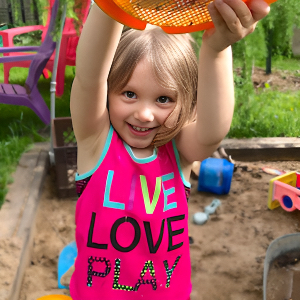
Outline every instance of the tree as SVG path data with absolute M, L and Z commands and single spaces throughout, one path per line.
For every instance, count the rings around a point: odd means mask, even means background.
M 265 34 L 265 39 L 267 52 L 266 61 L 266 73 L 269 74 L 271 73 L 271 68 L 272 56 L 276 55 L 288 57 L 292 56 L 292 47 L 291 43 L 293 34 L 293 30 L 295 26 L 300 26 L 300 5 L 299 0 L 279 0 L 271 5 L 271 11 L 269 15 L 261 21 Z

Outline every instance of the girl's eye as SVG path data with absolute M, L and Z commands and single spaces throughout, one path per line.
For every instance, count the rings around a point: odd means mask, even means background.
M 130 91 L 126 91 L 125 93 L 124 91 L 124 95 L 128 98 L 132 99 L 136 99 L 137 98 L 135 93 Z
M 157 101 L 158 102 L 162 104 L 164 104 L 168 103 L 172 101 L 173 100 L 166 96 L 162 96 L 158 98 Z

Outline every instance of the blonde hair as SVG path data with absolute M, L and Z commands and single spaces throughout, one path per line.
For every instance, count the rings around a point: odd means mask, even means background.
M 108 91 L 119 92 L 123 89 L 130 79 L 138 63 L 145 57 L 151 64 L 157 80 L 162 87 L 175 91 L 177 97 L 176 106 L 159 130 L 151 144 L 158 147 L 166 143 L 176 136 L 184 125 L 191 122 L 195 119 L 195 113 L 197 86 L 198 69 L 196 56 L 192 46 L 192 39 L 189 34 L 179 35 L 170 35 L 163 32 L 158 26 L 147 30 L 141 31 L 130 29 L 123 33 L 114 58 L 108 79 Z

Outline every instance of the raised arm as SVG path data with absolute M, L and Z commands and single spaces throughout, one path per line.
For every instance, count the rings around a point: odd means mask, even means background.
M 106 108 L 107 94 L 107 79 L 113 58 L 119 41 L 123 26 L 106 15 L 95 3 L 92 7 L 86 22 L 83 28 L 78 45 L 76 61 L 76 73 L 71 92 L 71 112 L 74 130 L 79 147 L 83 141 L 88 143 L 87 147 L 94 143 L 109 125 L 108 113 Z
M 233 78 L 231 45 L 244 37 L 253 31 L 258 20 L 262 19 L 269 11 L 269 6 L 262 0 L 252 0 L 249 4 L 249 8 L 242 0 L 216 0 L 209 5 L 210 13 L 214 23 L 215 28 L 206 31 L 203 37 L 203 41 L 199 56 L 199 69 L 197 99 L 197 119 L 195 123 L 190 124 L 183 128 L 176 140 L 177 146 L 183 160 L 186 164 L 198 160 L 202 160 L 211 155 L 221 142 L 229 130 L 232 120 L 234 105 L 234 87 Z

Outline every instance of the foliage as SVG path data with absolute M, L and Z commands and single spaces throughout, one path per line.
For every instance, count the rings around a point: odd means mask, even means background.
M 21 138 L 13 137 L 7 140 L 0 140 L 0 159 L 1 163 L 0 170 L 0 209 L 8 191 L 7 185 L 13 182 L 11 174 L 15 169 L 21 155 L 28 147 L 31 143 L 30 138 L 26 137 Z
M 61 25 L 61 20 L 62 14 L 64 10 L 64 5 L 66 5 L 66 17 L 74 19 L 75 24 L 75 28 L 79 31 L 80 26 L 82 26 L 81 20 L 77 17 L 76 11 L 79 11 L 82 5 L 81 1 L 75 0 L 59 0 L 59 8 L 56 20 L 55 28 L 53 36 L 54 36 L 54 40 L 57 40 L 59 36 Z M 39 45 L 41 40 L 41 31 L 35 31 L 19 35 L 14 37 L 14 43 L 17 45 Z M 37 13 L 39 21 L 39 24 L 45 25 L 48 16 L 49 0 L 35 0 L 33 4 L 36 4 Z M 18 20 L 15 24 L 8 26 L 11 27 L 30 25 L 28 24 L 23 24 L 19 15 L 21 10 L 20 11 L 20 6 L 13 11 L 14 15 L 14 20 Z
M 234 60 L 240 60 L 243 64 L 242 68 L 244 73 L 243 76 L 249 76 L 251 73 L 252 65 L 256 64 L 257 61 L 263 61 L 266 57 L 266 51 L 265 34 L 264 29 L 261 22 L 259 22 L 254 32 L 238 42 L 233 45 L 233 54 Z
M 263 26 L 266 36 L 269 35 L 269 40 L 272 51 L 272 55 L 282 55 L 286 57 L 291 57 L 292 55 L 291 43 L 293 34 L 293 30 L 295 26 L 300 26 L 300 9 L 299 0 L 279 0 L 271 5 L 271 11 L 268 16 L 264 18 L 261 22 Z
M 15 169 L 20 158 L 23 152 L 27 151 L 31 148 L 33 143 L 36 142 L 44 141 L 45 139 L 37 133 L 35 129 L 27 127 L 27 125 L 22 122 L 23 114 L 21 114 L 20 120 L 15 121 L 7 125 L 10 132 L 6 137 L 0 140 L 0 162 L 1 160 L 0 169 L 0 208 L 3 203 L 7 192 L 7 185 L 12 182 L 12 178 L 11 174 Z
M 14 36 L 13 41 L 14 45 L 19 46 L 27 46 L 34 45 L 39 46 L 41 43 L 41 39 L 42 31 L 38 30 L 39 31 L 35 31 L 26 33 L 19 35 Z
M 195 43 L 194 46 L 194 50 L 197 55 L 199 54 L 199 52 L 202 42 L 202 38 L 204 31 L 197 31 L 199 32 L 194 32 L 191 34 L 193 39 L 194 39 Z
M 76 146 L 77 143 L 74 131 L 73 132 L 73 128 L 69 127 L 71 128 L 67 128 L 67 130 L 63 132 L 63 141 L 64 146 Z
M 75 0 L 60 0 L 60 4 L 58 13 L 57 15 L 55 28 L 54 33 L 54 40 L 56 40 L 59 38 L 61 29 L 61 20 L 65 5 L 66 5 L 66 17 L 71 18 L 73 18 L 75 23 L 75 27 L 79 35 L 79 29 L 82 24 L 81 20 L 77 17 L 76 11 L 80 10 L 82 6 L 82 5 L 81 1 Z M 44 1 L 46 0 L 41 0 Z
M 231 128 L 228 137 L 233 138 L 267 137 L 300 137 L 300 129 L 299 127 L 300 119 L 299 115 L 300 111 L 300 106 L 299 102 L 300 92 L 294 93 L 289 92 L 283 93 L 267 90 L 248 98 L 245 102 L 241 94 L 236 97 L 235 112 Z
M 0 129 L 0 208 L 3 203 L 7 192 L 7 185 L 13 181 L 11 175 L 15 170 L 18 162 L 22 153 L 27 150 L 36 142 L 49 141 L 49 134 L 50 130 L 49 126 L 45 126 L 35 114 L 34 112 L 27 107 L 1 104 L 0 109 L 1 122 Z M 56 100 L 56 117 L 70 116 L 70 106 L 69 102 L 70 96 L 70 89 L 74 75 L 74 68 L 68 66 L 66 70 L 65 83 L 65 92 L 63 96 Z M 27 77 L 28 69 L 18 68 L 12 68 L 10 72 L 10 81 L 16 84 L 23 85 Z M 50 107 L 50 79 L 45 79 L 41 77 L 38 84 L 38 87 L 46 103 Z M 0 82 L 3 82 L 3 65 L 0 63 Z
M 250 35 L 233 46 L 234 54 L 234 58 L 243 61 L 243 68 L 244 76 L 250 77 L 250 72 L 252 65 L 258 61 L 265 60 L 266 72 L 271 74 L 271 61 L 273 56 L 279 56 L 292 57 L 292 47 L 291 43 L 293 34 L 293 30 L 295 26 L 300 26 L 300 9 L 299 0 L 279 0 L 272 4 L 270 14 L 259 22 L 255 31 Z

